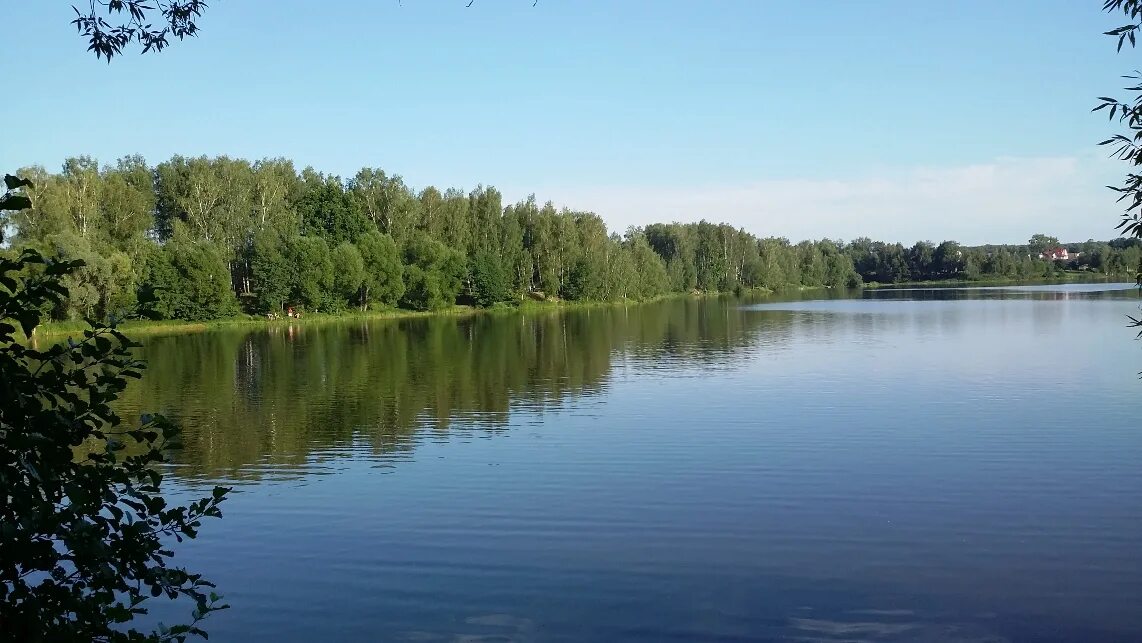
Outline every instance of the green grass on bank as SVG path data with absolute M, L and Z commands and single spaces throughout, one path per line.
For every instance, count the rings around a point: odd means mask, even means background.
M 299 318 L 280 317 L 271 319 L 264 316 L 245 315 L 224 319 L 204 321 L 164 320 L 130 320 L 119 323 L 118 329 L 131 335 L 199 332 L 212 329 L 308 325 L 359 320 L 401 319 L 434 316 L 461 316 L 482 313 L 482 309 L 458 305 L 448 309 L 429 311 L 416 311 L 397 309 L 388 309 L 369 311 L 347 311 L 340 313 L 308 313 Z M 49 322 L 36 328 L 35 336 L 51 336 L 78 335 L 89 327 L 86 323 L 77 321 Z
M 723 296 L 731 293 L 703 292 L 696 291 L 689 293 L 671 293 L 647 300 L 595 301 L 571 301 L 556 299 L 536 300 L 528 298 L 517 302 L 498 304 L 490 308 L 456 305 L 450 308 L 431 311 L 417 311 L 389 308 L 369 311 L 349 310 L 339 313 L 307 313 L 299 318 L 278 317 L 273 319 L 256 315 L 241 315 L 233 318 L 205 321 L 163 320 L 131 320 L 120 323 L 117 328 L 133 336 L 200 332 L 215 329 L 309 325 L 378 320 L 393 320 L 445 316 L 498 315 L 550 312 L 594 308 L 637 305 L 678 298 L 693 297 Z M 1079 282 L 1108 282 L 1116 279 L 1081 271 L 1069 271 L 1054 278 L 1038 278 L 1023 280 L 998 279 L 962 280 L 938 280 L 892 283 L 869 282 L 862 286 L 869 289 L 932 286 L 972 286 L 1040 284 Z M 35 337 L 55 337 L 78 336 L 90 326 L 80 321 L 56 321 L 46 323 L 36 328 Z M 771 296 L 775 291 L 764 288 L 754 288 L 736 294 L 755 296 Z M 775 293 L 814 290 L 818 288 L 800 286 L 779 290 Z
M 121 322 L 118 329 L 132 336 L 199 332 L 215 329 L 331 324 L 357 321 L 390 320 L 446 316 L 496 315 L 544 312 L 648 303 L 688 295 L 684 294 L 670 294 L 650 300 L 632 301 L 569 301 L 554 299 L 539 301 L 528 299 L 513 303 L 498 304 L 490 308 L 456 305 L 450 308 L 430 311 L 417 311 L 390 308 L 370 311 L 349 310 L 338 313 L 306 313 L 301 318 L 278 317 L 271 319 L 264 316 L 242 315 L 232 318 L 204 321 L 164 320 L 132 320 Z M 54 337 L 77 336 L 90 327 L 82 321 L 56 321 L 43 324 L 35 329 L 35 337 Z

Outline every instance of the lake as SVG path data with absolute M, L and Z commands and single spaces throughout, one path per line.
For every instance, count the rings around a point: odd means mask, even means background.
M 183 422 L 185 449 L 175 455 L 171 487 L 182 494 L 220 483 L 236 486 L 222 521 L 207 521 L 199 540 L 183 545 L 176 559 L 215 580 L 232 608 L 208 619 L 211 641 L 1054 641 L 1142 639 L 1142 437 L 1139 433 L 1142 351 L 1124 317 L 1138 312 L 1138 296 L 1127 284 L 872 290 L 841 296 L 820 292 L 750 301 L 712 298 L 554 312 L 226 330 L 147 339 L 144 351 L 152 366 L 123 400 L 127 411 L 160 410 Z

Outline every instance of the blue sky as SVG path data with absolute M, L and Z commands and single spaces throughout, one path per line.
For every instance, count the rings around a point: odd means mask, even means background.
M 598 212 L 616 229 L 661 220 L 724 220 L 759 234 L 804 238 L 869 236 L 912 243 L 916 239 L 1015 242 L 1041 231 L 1074 240 L 1112 237 L 1118 210 L 1105 186 L 1125 171 L 1093 145 L 1112 129 L 1090 111 L 1096 96 L 1116 93 L 1121 75 L 1138 65 L 1133 51 L 1116 56 L 1113 42 L 1100 33 L 1122 22 L 1100 12 L 1101 0 L 1008 0 L 813 2 L 750 0 L 539 0 L 479 0 L 469 9 L 462 0 L 279 1 L 214 0 L 201 22 L 202 35 L 155 55 L 128 54 L 108 65 L 91 57 L 68 21 L 73 14 L 68 0 L 36 0 L 3 7 L 6 34 L 0 54 L 24 97 L 4 101 L 0 158 L 13 167 L 36 163 L 55 169 L 68 155 L 89 154 L 106 161 L 135 152 L 155 163 L 173 155 L 224 154 L 252 159 L 278 155 L 344 176 L 370 165 L 401 174 L 413 187 L 496 185 L 512 201 L 534 192 L 539 199 Z

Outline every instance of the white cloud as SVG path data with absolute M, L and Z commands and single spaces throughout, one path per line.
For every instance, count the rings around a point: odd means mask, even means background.
M 1120 182 L 1125 167 L 1121 163 L 1094 155 L 1041 158 L 1004 158 L 967 166 L 894 169 L 843 179 L 818 178 L 763 180 L 743 185 L 604 186 L 551 186 L 537 193 L 539 200 L 600 213 L 613 231 L 660 221 L 724 221 L 762 236 L 784 236 L 794 240 L 823 237 L 849 239 L 861 236 L 908 243 L 923 239 L 937 241 L 951 238 L 969 244 L 1025 241 L 1032 233 L 1041 232 L 1069 241 L 1113 238 L 1120 208 L 1114 203 L 1115 195 L 1103 186 Z M 507 189 L 505 197 L 514 200 L 527 195 Z

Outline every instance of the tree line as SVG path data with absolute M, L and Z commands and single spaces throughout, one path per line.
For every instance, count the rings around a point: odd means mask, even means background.
M 1084 244 L 1073 266 L 1038 258 L 1035 246 L 1053 241 L 1039 234 L 1026 246 L 965 247 L 950 241 L 905 246 L 862 238 L 846 243 L 826 239 L 794 243 L 782 238 L 762 238 L 724 223 L 657 223 L 615 234 L 595 213 L 560 208 L 531 198 L 505 206 L 498 190 L 484 185 L 470 191 L 429 187 L 417 191 L 381 169 L 364 168 L 348 179 L 307 168 L 297 172 L 292 161 L 280 158 L 249 161 L 227 157 L 175 157 L 151 167 L 140 156 L 127 156 L 108 166 L 82 155 L 67 159 L 57 173 L 35 166 L 20 172 L 33 181 L 31 209 L 5 213 L 4 226 L 15 237 L 11 249 L 27 247 L 85 262 L 83 267 L 67 277 L 70 297 L 49 313 L 55 319 L 104 318 L 135 307 L 143 293 L 154 316 L 171 319 L 220 319 L 243 313 L 279 314 L 288 309 L 329 312 L 378 307 L 437 310 L 462 302 L 486 307 L 530 297 L 575 300 L 644 300 L 675 292 L 736 292 L 752 288 L 854 287 L 866 282 L 894 283 L 921 280 L 1049 277 L 1067 267 L 1109 274 L 1132 274 L 1141 254 L 1135 241 Z
M 844 250 L 852 260 L 855 268 L 865 282 L 894 283 L 921 281 L 959 280 L 972 281 L 980 280 L 1056 278 L 1068 271 L 1086 272 L 1098 276 L 1134 276 L 1142 259 L 1142 244 L 1138 239 L 1122 238 L 1106 242 L 1092 241 L 1063 244 L 1057 238 L 1035 233 L 1025 245 L 988 245 L 972 247 L 963 246 L 953 241 L 945 241 L 937 245 L 926 241 L 918 242 L 910 247 L 897 243 L 876 242 L 866 238 L 859 238 L 847 244 Z M 1067 259 L 1051 259 L 1050 252 L 1067 249 Z

